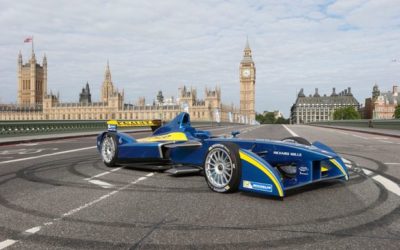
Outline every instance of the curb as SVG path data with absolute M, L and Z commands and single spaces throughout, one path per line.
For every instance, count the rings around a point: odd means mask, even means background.
M 380 132 L 369 131 L 354 129 L 350 128 L 336 127 L 320 125 L 308 125 L 311 126 L 327 128 L 342 130 L 356 132 L 378 135 L 390 137 L 400 138 L 400 135 L 396 135 Z

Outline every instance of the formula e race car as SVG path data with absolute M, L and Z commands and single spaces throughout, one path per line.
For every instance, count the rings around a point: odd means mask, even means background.
M 117 121 L 113 120 L 108 122 L 108 131 L 100 134 L 97 139 L 97 147 L 106 166 L 112 167 L 118 164 L 138 163 L 142 166 L 157 165 L 163 165 L 168 168 L 167 172 L 175 175 L 199 172 L 204 173 L 205 179 L 211 190 L 222 193 L 234 192 L 238 190 L 254 192 L 280 197 L 284 196 L 287 190 L 330 179 L 348 180 L 348 170 L 341 158 L 329 147 L 319 142 L 309 143 L 306 139 L 299 137 L 289 137 L 280 141 L 263 139 L 237 139 L 238 131 L 232 132 L 232 137 L 213 137 L 209 131 L 197 130 L 191 126 L 189 114 L 183 112 L 170 122 L 154 130 L 153 135 L 145 138 L 135 139 L 123 133 L 117 132 L 117 127 L 122 127 L 132 123 L 144 124 L 155 128 L 157 121 Z

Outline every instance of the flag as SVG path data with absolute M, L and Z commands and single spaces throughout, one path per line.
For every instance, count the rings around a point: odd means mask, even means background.
M 28 37 L 24 39 L 24 43 L 28 43 L 32 42 L 33 38 L 32 37 Z

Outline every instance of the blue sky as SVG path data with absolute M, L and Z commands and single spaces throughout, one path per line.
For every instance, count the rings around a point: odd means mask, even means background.
M 400 2 L 393 0 L 284 1 L 180 1 L 176 0 L 160 1 L 49 1 L 0 1 L 0 83 L 1 89 L 0 102 L 5 103 L 15 102 L 17 89 L 16 69 L 18 51 L 22 50 L 24 61 L 30 57 L 30 44 L 23 44 L 23 38 L 34 35 L 36 56 L 41 60 L 45 52 L 48 59 L 48 87 L 55 92 L 60 91 L 61 100 L 66 102 L 77 101 L 82 87 L 88 81 L 91 87 L 94 100 L 98 100 L 106 63 L 109 58 L 114 85 L 125 90 L 126 102 L 135 102 L 139 96 L 145 96 L 150 103 L 159 90 L 163 90 L 165 96 L 177 96 L 177 89 L 184 85 L 197 87 L 201 95 L 205 86 L 211 87 L 217 85 L 221 86 L 223 103 L 239 105 L 239 65 L 247 35 L 249 40 L 257 70 L 256 91 L 256 111 L 280 110 L 287 116 L 299 89 L 304 88 L 306 94 L 312 94 L 317 87 L 320 94 L 330 94 L 333 86 L 338 91 L 350 87 L 361 104 L 371 93 L 373 84 L 377 83 L 382 90 L 389 90 L 393 84 L 400 85 Z

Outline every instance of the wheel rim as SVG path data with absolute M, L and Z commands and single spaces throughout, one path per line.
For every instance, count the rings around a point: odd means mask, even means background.
M 103 140 L 102 147 L 102 156 L 104 161 L 108 163 L 110 163 L 112 160 L 114 156 L 115 152 L 115 144 L 113 138 L 109 136 L 108 136 Z
M 207 156 L 206 161 L 205 167 L 206 173 L 207 178 L 212 185 L 218 188 L 225 187 L 230 181 L 232 177 L 233 169 L 232 159 L 227 151 L 223 149 L 219 148 L 214 148 L 216 149 L 211 150 Z

